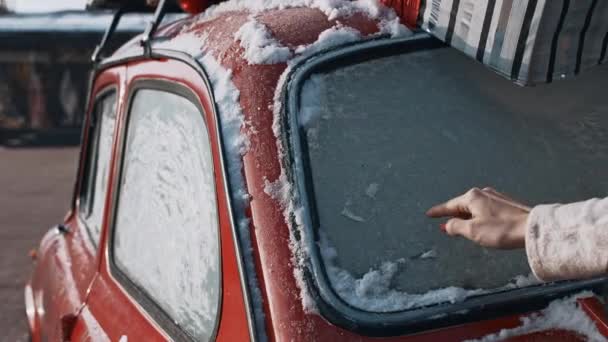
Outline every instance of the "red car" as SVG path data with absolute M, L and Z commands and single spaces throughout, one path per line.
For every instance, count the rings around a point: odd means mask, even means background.
M 423 31 L 407 30 L 391 10 L 373 2 L 308 2 L 287 6 L 231 1 L 144 33 L 98 63 L 92 83 L 73 201 L 63 223 L 50 230 L 42 240 L 34 272 L 24 292 L 32 341 L 278 340 L 283 341 L 458 341 L 470 339 L 559 340 L 603 340 L 608 334 L 603 302 L 605 278 L 541 284 L 531 274 L 523 251 L 492 251 L 443 235 L 435 223 L 423 215 L 426 208 L 475 184 L 488 183 L 534 203 L 592 197 L 608 193 L 608 183 L 600 178 L 608 162 L 607 69 L 603 69 L 569 80 L 531 88 L 519 87 Z

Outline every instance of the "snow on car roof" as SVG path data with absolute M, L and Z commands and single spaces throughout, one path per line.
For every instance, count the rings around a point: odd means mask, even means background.
M 394 11 L 375 0 L 367 1 L 336 0 L 330 3 L 322 0 L 290 0 L 286 1 L 268 0 L 231 0 L 214 5 L 204 12 L 174 25 L 165 26 L 157 31 L 157 35 L 165 38 L 154 44 L 157 48 L 162 48 L 186 52 L 194 56 L 201 52 L 206 39 L 202 36 L 226 36 L 226 22 L 240 21 L 236 31 L 225 37 L 231 42 L 239 44 L 245 51 L 243 58 L 251 65 L 260 64 L 272 64 L 286 62 L 306 53 L 311 53 L 348 42 L 362 40 L 365 35 L 359 34 L 358 30 L 350 27 L 352 18 L 357 17 L 377 26 L 376 35 L 384 35 L 395 37 L 411 35 L 411 31 L 401 24 Z M 282 21 L 275 28 L 283 33 L 278 35 L 285 39 L 286 34 L 292 42 L 299 41 L 306 32 L 300 32 L 301 27 L 290 23 L 302 23 L 313 18 L 320 19 L 314 15 L 311 17 L 311 10 L 319 13 L 329 22 L 329 26 L 325 27 L 317 38 L 318 42 L 309 46 L 283 46 L 280 37 L 274 32 L 269 31 L 264 22 L 273 12 L 275 17 L 272 21 Z M 128 50 L 132 44 L 127 43 L 120 51 Z M 164 34 L 168 27 L 173 34 Z M 242 21 L 243 14 L 248 20 Z

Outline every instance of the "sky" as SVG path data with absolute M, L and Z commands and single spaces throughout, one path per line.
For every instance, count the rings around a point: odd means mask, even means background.
M 20 12 L 41 12 L 62 10 L 71 9 L 84 9 L 86 4 L 87 0 L 8 0 L 9 7 L 15 11 Z

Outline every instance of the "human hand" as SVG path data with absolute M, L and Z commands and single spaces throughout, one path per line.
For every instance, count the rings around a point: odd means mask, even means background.
M 525 248 L 525 237 L 526 223 L 530 208 L 502 194 L 491 188 L 485 188 L 481 190 L 474 187 L 465 194 L 433 207 L 426 212 L 427 216 L 436 218 L 441 217 L 452 217 L 441 228 L 450 236 L 462 236 L 482 246 L 503 249 Z

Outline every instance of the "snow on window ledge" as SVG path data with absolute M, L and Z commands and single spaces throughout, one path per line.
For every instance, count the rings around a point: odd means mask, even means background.
M 326 271 L 330 284 L 342 299 L 351 305 L 363 310 L 382 313 L 400 311 L 446 302 L 453 303 L 461 302 L 472 296 L 535 285 L 542 283 L 532 275 L 525 276 L 521 275 L 516 277 L 508 284 L 498 289 L 467 289 L 456 287 L 451 287 L 436 289 L 420 294 L 413 294 L 404 292 L 391 288 L 391 284 L 398 271 L 400 265 L 406 263 L 406 259 L 402 258 L 395 261 L 385 261 L 378 268 L 373 268 L 358 278 L 338 266 L 336 260 L 338 256 L 336 250 L 331 244 L 326 236 L 321 231 L 319 245 L 320 252 L 325 265 Z M 422 254 L 419 258 L 431 258 L 434 250 L 430 250 Z
M 250 197 L 248 193 L 242 173 L 243 167 L 242 156 L 247 152 L 249 145 L 249 139 L 242 131 L 245 121 L 239 101 L 240 93 L 232 81 L 232 71 L 222 67 L 211 54 L 207 53 L 198 59 L 203 65 L 211 81 L 216 104 L 218 108 L 225 151 L 227 158 L 226 165 L 230 183 L 236 222 L 243 250 L 248 285 L 251 291 L 252 303 L 255 314 L 258 337 L 263 341 L 267 340 L 264 330 L 264 320 L 263 299 L 256 274 L 253 256 L 253 251 L 250 234 L 250 221 L 246 215 L 246 209 L 249 204 Z
M 599 342 L 600 341 L 608 341 L 598 330 L 594 322 L 581 308 L 578 299 L 590 297 L 594 296 L 593 292 L 585 291 L 567 298 L 555 300 L 548 305 L 548 307 L 538 312 L 521 318 L 521 326 L 510 329 L 504 329 L 494 334 L 488 335 L 476 340 L 469 340 L 469 342 L 485 342 L 502 341 L 509 338 L 539 332 L 550 330 L 564 330 L 574 332 L 585 337 L 587 341 Z

